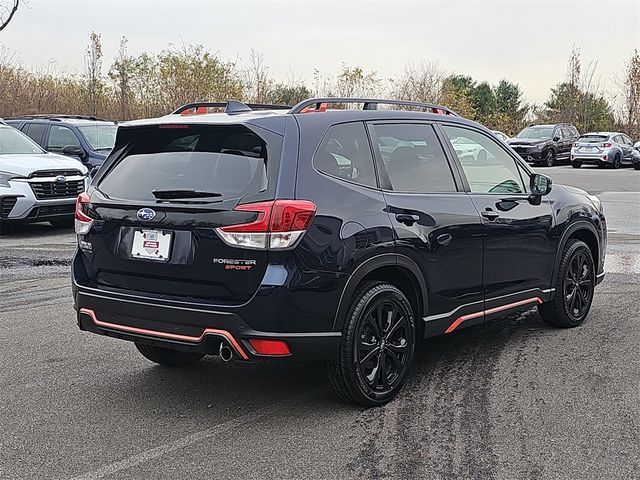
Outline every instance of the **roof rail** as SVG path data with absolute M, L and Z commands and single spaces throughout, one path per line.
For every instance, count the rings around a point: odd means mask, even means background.
M 322 111 L 326 108 L 326 104 L 355 103 L 363 103 L 363 110 L 377 110 L 377 105 L 394 105 L 415 107 L 429 110 L 433 113 L 442 113 L 450 115 L 460 116 L 449 108 L 434 104 L 421 102 L 385 99 L 356 98 L 342 97 L 327 97 L 325 98 L 313 98 L 302 101 L 293 107 L 288 113 L 295 114 L 310 111 Z
M 231 100 L 226 102 L 196 102 L 184 105 L 175 110 L 172 114 L 183 114 L 189 110 L 203 108 L 225 108 L 224 113 L 230 114 L 234 114 L 252 111 L 255 110 L 288 110 L 292 108 L 291 106 L 255 103 L 244 103 Z
M 69 119 L 77 119 L 97 121 L 103 121 L 110 122 L 112 121 L 93 116 L 85 115 L 63 114 L 27 114 L 25 115 L 21 115 L 10 117 L 5 118 L 5 120 L 32 119 L 48 119 L 52 120 Z

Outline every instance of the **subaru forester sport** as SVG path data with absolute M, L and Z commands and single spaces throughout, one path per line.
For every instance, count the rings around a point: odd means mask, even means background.
M 73 263 L 73 296 L 80 329 L 133 342 L 144 357 L 161 365 L 180 366 L 196 362 L 206 355 L 218 355 L 224 360 L 254 361 L 282 357 L 323 360 L 329 385 L 342 399 L 372 407 L 392 400 L 405 382 L 417 343 L 428 337 L 455 332 L 536 305 L 543 320 L 556 327 L 580 326 L 589 312 L 596 285 L 603 279 L 607 229 L 600 200 L 580 190 L 556 185 L 546 176 L 537 174 L 491 131 L 438 105 L 388 100 L 324 98 L 307 100 L 287 109 L 229 101 L 224 112 L 210 112 L 226 104 L 190 104 L 163 118 L 134 121 L 120 126 L 114 149 L 76 206 L 78 248 Z M 474 146 L 482 155 L 457 155 L 456 145 Z

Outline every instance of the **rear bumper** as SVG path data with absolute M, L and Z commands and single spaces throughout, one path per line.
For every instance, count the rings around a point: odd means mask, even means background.
M 595 165 L 603 163 L 610 162 L 611 160 L 610 156 L 606 154 L 606 159 L 604 154 L 600 155 L 573 154 L 572 159 L 573 162 L 579 162 L 583 164 L 591 164 Z
M 254 330 L 237 311 L 203 308 L 186 304 L 178 304 L 131 294 L 114 293 L 78 284 L 74 275 L 72 287 L 78 326 L 81 330 L 116 338 L 185 351 L 217 355 L 222 341 L 234 351 L 236 359 L 251 360 L 278 357 L 260 355 L 251 346 L 249 339 L 281 340 L 287 343 L 291 354 L 286 356 L 297 359 L 318 360 L 337 358 L 341 339 L 341 332 L 269 332 Z

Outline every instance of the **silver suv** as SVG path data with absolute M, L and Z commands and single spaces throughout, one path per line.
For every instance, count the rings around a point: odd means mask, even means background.
M 71 158 L 46 152 L 28 137 L 14 128 L 0 123 L 0 231 L 9 222 L 36 222 L 47 221 L 57 227 L 72 227 L 74 221 L 75 201 L 77 196 L 84 191 L 87 185 L 87 168 L 79 161 Z

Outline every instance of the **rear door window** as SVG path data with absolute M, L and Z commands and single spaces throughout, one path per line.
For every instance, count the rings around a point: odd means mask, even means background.
M 43 145 L 43 139 L 46 125 L 41 123 L 27 123 L 23 128 L 23 132 L 27 135 L 33 140 L 40 145 Z
M 329 128 L 318 149 L 313 162 L 316 169 L 323 173 L 362 185 L 373 187 L 377 185 L 372 153 L 363 122 L 355 122 L 335 125 Z
M 219 194 L 222 200 L 240 198 L 264 191 L 267 187 L 267 145 L 261 137 L 242 126 L 192 126 L 185 128 L 167 128 L 149 127 L 125 132 L 131 137 L 128 153 L 117 161 L 106 174 L 98 186 L 101 192 L 112 198 L 147 201 L 156 199 L 153 190 L 195 190 Z
M 429 193 L 456 192 L 456 186 L 453 176 L 443 149 L 431 125 L 423 124 L 376 124 L 372 126 L 375 133 L 377 147 L 392 186 L 392 190 L 400 192 Z

